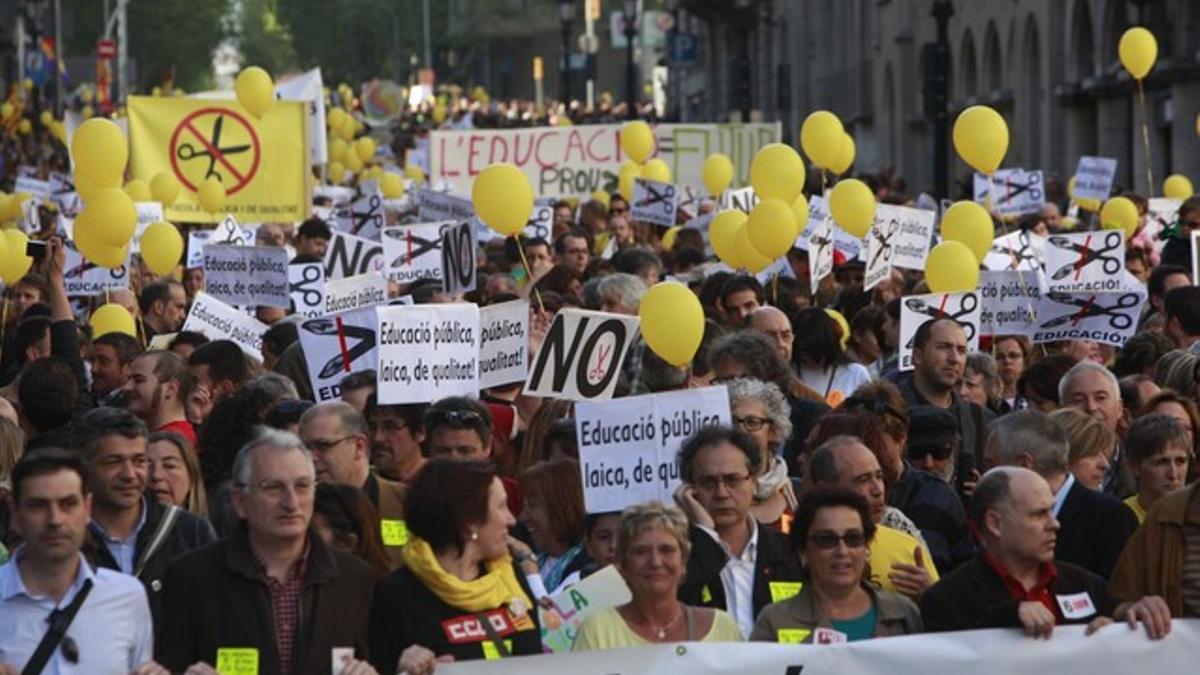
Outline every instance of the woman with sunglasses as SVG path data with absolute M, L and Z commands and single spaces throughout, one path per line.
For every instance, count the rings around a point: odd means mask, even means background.
M 921 632 L 922 624 L 918 609 L 909 599 L 897 593 L 877 589 L 866 580 L 870 545 L 876 528 L 865 499 L 857 493 L 845 489 L 823 488 L 809 493 L 801 499 L 790 538 L 801 561 L 804 581 L 797 594 L 768 606 L 761 611 L 749 640 L 797 644 L 820 644 L 851 641 Z

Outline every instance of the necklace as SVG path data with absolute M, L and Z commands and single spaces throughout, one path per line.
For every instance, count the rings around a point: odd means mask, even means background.
M 668 623 L 660 627 L 654 625 L 647 621 L 646 621 L 644 625 L 650 628 L 655 634 L 658 640 L 665 640 L 667 633 L 675 624 L 677 624 L 684 614 L 681 609 L 678 614 Z M 641 612 L 637 612 L 641 619 Z

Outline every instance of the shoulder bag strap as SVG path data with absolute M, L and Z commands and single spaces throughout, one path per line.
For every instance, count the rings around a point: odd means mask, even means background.
M 693 617 L 692 607 L 684 604 L 684 612 L 687 631 L 687 642 L 693 642 L 698 639 L 695 635 L 695 629 Z M 714 622 L 715 620 L 715 614 L 716 610 L 714 610 Z
M 166 510 L 157 527 L 136 565 L 134 572 L 135 577 L 140 577 L 145 566 L 150 559 L 162 545 L 169 534 L 181 510 L 178 506 L 167 504 Z
M 71 602 L 66 608 L 53 610 L 46 619 L 50 626 L 22 671 L 22 675 L 39 675 L 42 671 L 63 638 L 77 613 L 92 588 L 92 579 L 87 579 L 84 583 Z
M 475 616 L 480 623 L 487 635 L 488 639 L 492 642 L 498 653 L 502 658 L 506 658 L 511 655 L 510 651 L 493 627 L 487 616 L 482 613 L 477 613 Z

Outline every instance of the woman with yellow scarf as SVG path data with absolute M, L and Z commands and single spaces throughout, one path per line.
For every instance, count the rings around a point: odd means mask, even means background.
M 404 550 L 404 565 L 380 583 L 371 611 L 370 653 L 373 666 L 381 673 L 407 672 L 411 675 L 425 675 L 433 671 L 437 662 L 478 659 L 543 653 L 532 594 L 510 556 L 507 541 L 509 528 L 517 522 L 507 508 L 505 489 L 490 462 L 437 460 L 427 463 L 409 487 L 405 508 L 408 542 Z

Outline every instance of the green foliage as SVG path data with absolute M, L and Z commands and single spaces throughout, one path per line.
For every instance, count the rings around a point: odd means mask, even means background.
M 242 58 L 242 65 L 258 65 L 273 74 L 296 70 L 299 64 L 292 42 L 292 38 L 286 27 L 278 19 L 278 9 L 279 0 L 241 0 L 240 31 L 237 42 Z

